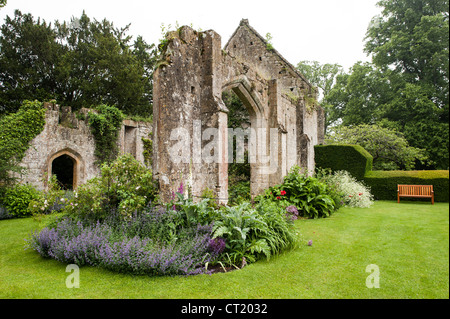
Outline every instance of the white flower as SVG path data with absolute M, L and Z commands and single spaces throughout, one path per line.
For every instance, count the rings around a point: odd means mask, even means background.
M 136 190 L 139 190 L 140 186 L 138 186 L 137 185 Z

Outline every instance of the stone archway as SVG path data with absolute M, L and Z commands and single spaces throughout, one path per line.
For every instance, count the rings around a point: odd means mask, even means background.
M 48 179 L 52 174 L 57 175 L 57 180 L 61 186 L 65 189 L 71 190 L 75 190 L 79 184 L 79 183 L 82 178 L 84 167 L 81 157 L 78 153 L 72 150 L 67 148 L 56 152 L 48 158 L 47 163 L 47 169 Z
M 239 98 L 249 113 L 250 121 L 250 127 L 246 132 L 242 132 L 228 128 L 227 145 L 222 145 L 228 149 L 225 151 L 229 156 L 228 163 L 234 162 L 232 157 L 235 151 L 230 149 L 233 145 L 233 135 L 243 134 L 249 143 L 248 147 L 249 153 L 248 158 L 250 165 L 250 193 L 252 198 L 258 195 L 263 189 L 269 186 L 269 176 L 267 173 L 267 163 L 261 161 L 261 157 L 271 151 L 267 149 L 267 137 L 265 133 L 267 133 L 267 121 L 264 116 L 264 109 L 258 97 L 252 91 L 251 83 L 246 76 L 240 76 L 222 86 L 222 91 L 232 90 Z M 241 143 L 244 142 L 241 135 Z
M 169 34 L 166 49 L 159 67 L 154 71 L 153 104 L 153 176 L 159 183 L 160 195 L 163 200 L 169 200 L 181 183 L 189 185 L 194 199 L 200 197 L 205 188 L 212 190 L 222 204 L 228 201 L 228 179 L 229 147 L 228 110 L 222 99 L 222 92 L 226 89 L 233 89 L 249 112 L 252 132 L 257 132 L 252 135 L 250 145 L 255 151 L 251 171 L 251 196 L 257 195 L 264 189 L 280 182 L 293 165 L 307 165 L 306 170 L 313 170 L 313 160 L 300 160 L 306 156 L 313 159 L 314 145 L 321 142 L 323 135 L 320 131 L 323 127 L 323 116 L 318 116 L 321 107 L 315 101 L 312 107 L 306 107 L 306 101 L 316 100 L 317 92 L 311 84 L 252 28 L 246 20 L 242 20 L 239 26 L 222 50 L 220 36 L 212 30 L 197 32 L 190 27 L 184 26 Z M 305 135 L 311 142 L 305 144 Z

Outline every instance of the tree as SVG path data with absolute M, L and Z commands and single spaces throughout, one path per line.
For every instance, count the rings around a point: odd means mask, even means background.
M 377 125 L 369 125 L 364 124 L 356 126 L 342 126 L 331 134 L 327 135 L 327 143 L 340 144 L 356 144 L 361 146 L 369 152 L 373 157 L 373 165 L 374 169 L 388 170 L 397 169 L 405 169 L 409 170 L 414 168 L 416 160 L 422 162 L 426 160 L 426 156 L 423 150 L 409 146 L 403 134 L 394 130 L 381 127 Z
M 319 102 L 324 109 L 326 114 L 326 118 L 325 129 L 336 120 L 336 116 L 333 114 L 333 110 L 332 105 L 329 104 L 326 98 L 334 85 L 336 83 L 337 77 L 343 74 L 343 69 L 341 65 L 337 64 L 321 64 L 317 61 L 300 61 L 297 65 L 297 69 L 305 76 L 312 85 L 316 86 L 319 90 Z
M 6 6 L 7 0 L 0 0 L 0 8 Z
M 150 115 L 152 110 L 151 78 L 153 47 L 149 45 L 139 36 L 132 46 L 130 36 L 126 35 L 129 26 L 118 28 L 105 19 L 102 21 L 92 20 L 83 12 L 80 18 L 72 18 L 69 23 L 56 21 L 53 26 L 39 19 L 35 21 L 31 14 L 26 14 L 16 11 L 13 19 L 8 16 L 1 29 L 0 44 L 0 83 L 4 84 L 0 92 L 0 105 L 8 112 L 15 112 L 23 99 L 35 99 L 42 100 L 55 99 L 61 104 L 70 105 L 75 110 L 84 107 L 91 107 L 102 104 L 113 105 L 128 114 Z
M 23 15 L 17 10 L 14 19 L 7 16 L 4 23 L 1 27 L 0 46 L 0 113 L 13 112 L 17 111 L 24 100 L 49 100 L 57 96 L 56 77 L 56 71 L 54 67 L 57 64 L 58 56 L 62 54 L 62 48 L 56 43 L 56 34 L 50 25 L 39 19 L 35 21 L 31 15 Z
M 373 63 L 383 70 L 394 69 L 395 73 L 401 74 L 407 83 L 418 83 L 426 88 L 430 97 L 439 108 L 448 110 L 449 60 L 449 0 L 400 0 L 394 1 L 382 0 L 377 4 L 383 8 L 382 16 L 375 17 L 372 21 L 366 35 L 365 51 L 373 56 Z
M 356 63 L 349 74 L 337 77 L 336 84 L 325 98 L 332 105 L 334 118 L 339 118 L 344 125 L 375 124 L 402 132 L 411 146 L 425 149 L 429 160 L 426 166 L 419 164 L 416 168 L 441 169 L 449 169 L 449 93 L 449 39 L 448 0 L 401 0 L 391 1 L 383 0 L 378 3 L 383 9 L 382 15 L 373 18 L 366 35 L 365 51 L 372 56 L 373 63 Z
M 343 125 L 374 124 L 378 122 L 382 117 L 383 107 L 391 99 L 390 88 L 390 84 L 384 73 L 377 69 L 370 63 L 357 62 L 350 70 L 349 74 L 342 73 L 336 77 L 336 83 L 324 98 L 330 106 L 330 121 L 337 122 L 339 119 Z

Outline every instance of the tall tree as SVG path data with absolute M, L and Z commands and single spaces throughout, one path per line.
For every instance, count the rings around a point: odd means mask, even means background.
M 405 82 L 422 87 L 422 93 L 428 96 L 440 111 L 439 117 L 448 122 L 449 84 L 449 0 L 382 0 L 377 4 L 384 8 L 381 16 L 374 17 L 366 35 L 365 51 L 373 56 L 373 63 L 382 70 L 393 69 L 396 74 L 401 74 Z
M 1 27 L 0 46 L 0 112 L 14 112 L 19 108 L 23 100 L 30 99 L 46 100 L 54 98 L 57 94 L 55 86 L 55 66 L 58 60 L 58 56 L 62 53 L 61 47 L 56 43 L 56 34 L 50 25 L 40 19 L 34 20 L 32 16 L 28 14 L 24 15 L 17 11 L 13 20 L 7 15 L 5 22 Z
M 336 116 L 340 117 L 343 123 L 348 125 L 367 124 L 377 124 L 401 131 L 412 147 L 425 148 L 429 159 L 428 166 L 420 165 L 416 168 L 437 168 L 448 169 L 449 165 L 449 47 L 449 27 L 448 0 L 383 0 L 377 4 L 384 8 L 381 15 L 373 18 L 366 34 L 365 51 L 372 55 L 373 63 L 358 63 L 353 66 L 350 74 L 339 77 L 336 84 L 326 98 L 333 106 Z
M 297 69 L 305 76 L 312 85 L 316 86 L 319 90 L 319 102 L 324 109 L 326 114 L 326 118 L 325 129 L 331 124 L 336 121 L 336 117 L 333 111 L 332 105 L 327 102 L 326 98 L 334 85 L 335 85 L 337 77 L 343 74 L 343 69 L 341 65 L 337 64 L 321 64 L 317 61 L 300 61 L 297 65 Z
M 102 104 L 112 105 L 129 114 L 150 115 L 152 106 L 151 79 L 152 62 L 152 46 L 146 44 L 141 36 L 131 45 L 131 37 L 126 34 L 128 27 L 118 28 L 105 19 L 102 21 L 92 20 L 83 12 L 80 18 L 74 18 L 69 22 L 55 22 L 53 26 L 39 19 L 34 20 L 32 15 L 16 11 L 14 19 L 7 17 L 1 28 L 0 43 L 0 83 L 4 84 L 0 92 L 0 105 L 8 112 L 15 111 L 23 99 L 37 99 L 42 100 L 55 99 L 61 104 L 70 105 L 74 109 Z

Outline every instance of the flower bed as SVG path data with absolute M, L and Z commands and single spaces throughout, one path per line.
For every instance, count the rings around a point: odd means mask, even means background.
M 153 238 L 136 235 L 132 238 L 126 230 L 127 226 L 136 221 L 131 221 L 118 227 L 114 227 L 105 223 L 98 223 L 94 225 L 83 225 L 81 221 L 76 222 L 69 218 L 65 218 L 59 222 L 55 228 L 45 228 L 39 232 L 34 232 L 28 242 L 30 248 L 35 250 L 44 257 L 50 257 L 62 262 L 103 267 L 114 271 L 139 274 L 154 275 L 190 275 L 206 272 L 204 264 L 214 259 L 220 251 L 210 245 L 211 239 L 211 226 L 198 226 L 185 230 L 183 239 L 172 242 L 159 242 Z

